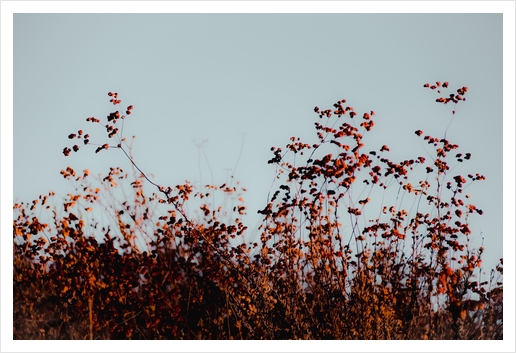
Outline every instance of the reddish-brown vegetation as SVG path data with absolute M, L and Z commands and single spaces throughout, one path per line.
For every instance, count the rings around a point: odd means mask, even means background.
M 117 167 L 95 182 L 85 169 L 81 175 L 69 167 L 60 174 L 74 184 L 77 191 L 58 202 L 52 192 L 32 202 L 14 205 L 13 237 L 14 293 L 14 339 L 502 339 L 502 259 L 487 281 L 479 282 L 483 248 L 472 249 L 468 219 L 483 211 L 469 203 L 462 190 L 469 184 L 485 179 L 481 174 L 452 175 L 450 166 L 470 159 L 471 154 L 452 152 L 460 147 L 444 138 L 425 136 L 420 129 L 414 133 L 436 149 L 431 159 L 420 156 L 397 162 L 389 160 L 389 146 L 366 152 L 363 138 L 374 126 L 373 111 L 359 114 L 342 99 L 329 110 L 314 109 L 321 121 L 314 122 L 318 141 L 308 144 L 293 136 L 285 149 L 273 147 L 269 163 L 277 166 L 277 187 L 259 213 L 263 215 L 259 242 L 249 242 L 241 219 L 246 210 L 240 195 L 242 187 L 208 185 L 199 191 L 189 183 L 172 188 L 155 184 L 139 169 L 123 145 L 123 122 L 134 108 L 109 113 L 105 127 L 108 137 L 117 142 L 96 144 L 96 153 L 111 149 L 122 149 L 135 168 L 132 177 Z M 211 193 L 219 192 L 236 199 L 232 211 L 209 203 Z M 436 99 L 438 103 L 457 104 L 464 99 L 468 87 L 462 87 L 454 94 Z M 82 145 L 92 145 L 90 135 L 80 130 L 67 137 L 84 140 Z M 388 188 L 398 192 L 392 201 L 379 200 Z M 439 92 L 448 86 L 448 82 L 423 85 Z M 117 93 L 108 93 L 114 106 L 121 104 Z M 143 189 L 146 181 L 158 189 L 153 194 Z M 125 199 L 115 193 L 130 185 L 132 193 L 123 192 Z M 79 151 L 78 145 L 63 150 L 64 155 Z M 97 219 L 99 211 L 108 217 L 102 224 Z M 363 219 L 375 209 L 376 219 Z M 90 117 L 87 121 L 100 125 L 100 119 Z M 193 216 L 192 207 L 199 208 L 199 216 Z M 413 175 L 422 175 L 421 181 L 413 181 Z

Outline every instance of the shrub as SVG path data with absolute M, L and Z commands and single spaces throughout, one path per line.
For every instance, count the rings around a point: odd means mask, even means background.
M 138 168 L 122 135 L 124 120 L 132 113 L 133 107 L 107 115 L 106 133 L 116 144 L 90 142 L 91 136 L 81 130 L 67 137 L 83 141 L 62 151 L 67 156 L 85 146 L 95 145 L 97 154 L 109 149 L 120 149 L 133 164 L 133 176 L 115 167 L 93 184 L 88 169 L 80 175 L 70 167 L 60 173 L 74 184 L 77 192 L 62 199 L 62 208 L 54 206 L 54 192 L 28 203 L 15 204 L 13 227 L 14 249 L 14 339 L 502 339 L 503 260 L 491 273 L 490 280 L 478 283 L 483 249 L 471 247 L 468 218 L 484 212 L 470 203 L 463 191 L 467 185 L 485 179 L 481 174 L 452 175 L 452 165 L 470 160 L 471 154 L 457 152 L 459 146 L 445 139 L 424 135 L 420 129 L 414 133 L 436 151 L 431 158 L 418 157 L 397 162 L 388 159 L 389 146 L 366 152 L 365 135 L 374 128 L 374 111 L 358 114 L 344 99 L 335 103 L 333 109 L 314 109 L 319 118 L 315 123 L 317 142 L 308 144 L 293 136 L 284 149 L 273 147 L 269 163 L 277 166 L 277 186 L 260 213 L 263 217 L 259 242 L 250 242 L 241 218 L 246 212 L 240 186 L 210 185 L 197 189 L 188 182 L 173 188 L 155 184 Z M 234 198 L 235 206 L 229 211 L 208 201 L 215 192 Z M 455 94 L 437 98 L 438 104 L 462 104 L 468 87 L 460 87 Z M 439 93 L 449 87 L 447 82 L 424 86 Z M 100 224 L 95 217 L 101 211 L 111 220 Z M 109 92 L 112 105 L 121 105 L 118 94 Z M 49 215 L 49 223 L 40 223 L 41 211 Z M 146 182 L 157 190 L 149 195 L 144 187 Z M 187 210 L 195 208 L 201 213 L 195 218 Z M 101 125 L 100 119 L 89 117 L 86 121 Z M 392 203 L 384 201 L 394 189 Z M 378 216 L 374 219 L 365 218 L 372 211 Z

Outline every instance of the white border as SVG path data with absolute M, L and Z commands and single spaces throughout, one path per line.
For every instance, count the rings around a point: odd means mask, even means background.
M 439 351 L 469 352 L 500 351 L 514 352 L 516 348 L 514 339 L 514 296 L 514 214 L 515 176 L 514 172 L 515 154 L 514 99 L 515 95 L 515 3 L 511 1 L 449 1 L 443 2 L 375 1 L 353 2 L 319 1 L 281 1 L 273 2 L 197 1 L 185 2 L 139 1 L 73 2 L 51 1 L 1 1 L 1 8 L 1 153 L 1 196 L 2 257 L 1 296 L 2 302 L 1 351 L 81 352 L 98 350 L 118 352 L 157 351 L 211 351 L 215 352 L 270 351 L 302 352 L 315 351 L 360 351 L 401 352 L 418 351 L 422 352 Z M 390 341 L 379 342 L 349 341 L 344 342 L 292 341 L 259 341 L 247 342 L 205 341 L 199 342 L 181 341 L 152 343 L 137 341 L 70 342 L 40 341 L 12 341 L 12 282 L 10 220 L 13 202 L 12 188 L 13 152 L 12 148 L 13 118 L 13 13 L 92 13 L 331 13 L 503 13 L 504 57 L 503 71 L 504 107 L 504 186 L 504 263 L 506 271 L 504 282 L 506 300 L 504 313 L 505 340 L 492 342 L 480 341 L 475 342 L 435 341 L 425 343 Z
M 8 14 L 17 13 L 500 13 L 509 14 L 512 1 L 378 1 L 19 1 L 1 1 L 3 10 Z

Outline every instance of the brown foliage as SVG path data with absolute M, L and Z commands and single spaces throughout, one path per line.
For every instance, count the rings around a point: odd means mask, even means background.
M 263 215 L 259 242 L 250 243 L 245 237 L 247 228 L 240 219 L 246 211 L 239 187 L 208 185 L 199 191 L 189 183 L 166 188 L 149 180 L 124 148 L 119 124 L 127 117 L 118 111 L 108 114 L 107 136 L 117 144 L 93 144 L 82 130 L 67 136 L 97 146 L 96 153 L 111 148 L 121 149 L 134 165 L 134 179 L 123 203 L 116 194 L 130 177 L 121 168 L 110 168 L 108 175 L 97 180 L 104 189 L 92 186 L 88 169 L 80 176 L 70 167 L 60 173 L 82 192 L 68 195 L 57 208 L 53 192 L 29 203 L 15 204 L 13 227 L 14 249 L 14 339 L 502 339 L 503 309 L 502 260 L 487 282 L 478 283 L 483 248 L 470 249 L 468 218 L 483 211 L 462 199 L 462 190 L 469 183 L 485 179 L 482 175 L 450 175 L 450 165 L 469 159 L 472 155 L 459 153 L 450 161 L 449 153 L 459 147 L 445 138 L 421 137 L 435 148 L 435 156 L 428 161 L 423 157 L 395 162 L 388 159 L 389 147 L 385 144 L 377 151 L 364 152 L 364 135 L 374 127 L 373 112 L 363 114 L 363 121 L 358 128 L 353 118 L 358 114 L 342 100 L 334 105 L 335 110 L 313 109 L 325 123 L 315 123 L 318 142 L 308 144 L 293 136 L 285 151 L 274 147 L 269 163 L 277 166 L 277 179 L 280 184 L 259 213 Z M 413 197 L 420 205 L 412 216 L 399 201 L 387 205 L 374 200 L 374 190 L 396 189 L 406 199 Z M 216 191 L 239 200 L 230 219 L 226 210 L 206 201 Z M 437 102 L 458 104 L 469 89 L 464 86 L 447 98 L 437 98 Z M 365 185 L 365 195 L 354 197 L 357 181 Z M 424 86 L 439 91 L 448 87 L 448 81 Z M 196 219 L 186 212 L 188 203 L 201 211 Z M 146 180 L 160 192 L 149 195 L 143 187 Z M 378 208 L 378 218 L 364 221 L 366 212 Z M 96 212 L 103 212 L 112 220 L 99 224 Z M 422 170 L 423 180 L 408 182 L 417 170 Z M 113 105 L 121 104 L 118 94 L 109 92 Z M 48 224 L 40 222 L 42 212 L 50 215 Z M 100 124 L 100 120 L 90 116 L 86 121 Z M 69 156 L 71 149 L 66 147 L 62 152 Z M 132 104 L 124 112 L 131 115 Z

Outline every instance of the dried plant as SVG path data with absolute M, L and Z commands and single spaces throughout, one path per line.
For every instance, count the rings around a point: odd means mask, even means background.
M 503 259 L 486 282 L 478 280 L 484 247 L 472 248 L 469 218 L 484 213 L 462 192 L 469 184 L 486 179 L 481 174 L 453 175 L 453 167 L 470 159 L 472 154 L 458 152 L 459 146 L 445 139 L 424 135 L 420 129 L 414 133 L 436 151 L 429 159 L 421 156 L 397 162 L 389 160 L 389 146 L 366 152 L 366 135 L 374 128 L 374 111 L 358 114 L 344 99 L 335 103 L 333 109 L 314 109 L 319 118 L 315 123 L 317 142 L 308 144 L 293 136 L 284 149 L 273 147 L 270 163 L 277 167 L 275 182 L 264 209 L 259 211 L 263 218 L 258 242 L 248 242 L 242 216 L 247 212 L 242 195 L 246 190 L 239 186 L 211 185 L 196 189 L 190 182 L 168 188 L 151 181 L 135 163 L 123 134 L 124 121 L 133 111 L 133 106 L 108 114 L 105 128 L 108 139 L 116 143 L 92 143 L 90 135 L 80 130 L 67 137 L 83 141 L 63 150 L 66 156 L 92 145 L 97 153 L 112 149 L 121 150 L 134 166 L 131 174 L 117 167 L 95 180 L 86 169 L 81 175 L 69 167 L 60 173 L 74 185 L 76 192 L 58 200 L 53 191 L 29 203 L 15 203 L 13 227 L 14 301 L 14 339 L 503 339 Z M 453 94 L 435 99 L 438 103 L 454 105 L 464 102 L 468 87 L 461 87 Z M 208 202 L 215 192 L 234 199 L 235 205 L 231 210 Z M 424 84 L 440 95 L 449 83 Z M 108 93 L 114 106 L 122 104 L 117 93 Z M 90 116 L 87 121 L 101 126 L 101 120 Z M 157 188 L 149 195 L 148 186 Z M 40 222 L 47 215 L 48 223 Z

